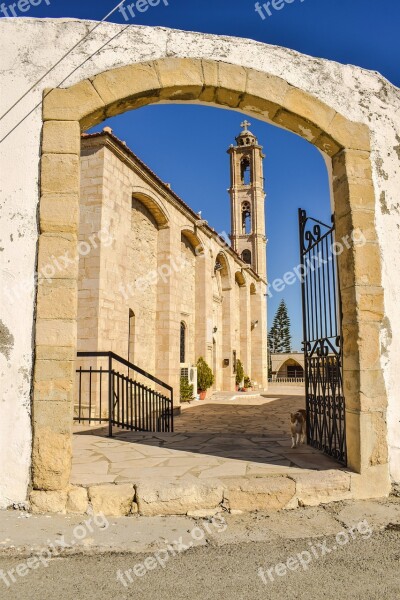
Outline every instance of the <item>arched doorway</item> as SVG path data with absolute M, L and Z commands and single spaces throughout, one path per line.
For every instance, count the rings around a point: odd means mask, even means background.
M 283 79 L 245 66 L 204 59 L 162 58 L 154 62 L 132 64 L 100 73 L 69 88 L 52 90 L 44 99 L 44 118 L 40 214 L 51 214 L 54 196 L 66 198 L 71 210 L 77 209 L 79 176 L 78 153 L 80 131 L 102 121 L 106 115 L 114 115 L 156 102 L 171 101 L 197 101 L 233 109 L 261 118 L 294 132 L 311 142 L 323 152 L 332 175 L 337 236 L 346 236 L 362 222 L 374 234 L 374 193 L 370 164 L 369 130 L 364 126 L 350 121 L 310 93 L 295 88 Z M 371 474 L 371 470 L 387 463 L 387 446 L 383 413 L 374 411 L 374 398 L 369 396 L 370 369 L 380 373 L 380 367 L 374 357 L 379 356 L 379 317 L 372 316 L 368 309 L 369 286 L 374 286 L 374 294 L 381 294 L 379 249 L 374 238 L 362 248 L 351 245 L 339 256 L 339 273 L 343 312 L 343 349 L 346 396 L 348 400 L 346 417 L 349 445 L 349 466 L 358 472 Z M 59 383 L 64 400 L 59 423 L 55 426 L 52 412 L 42 404 L 35 404 L 33 480 L 35 489 L 64 489 L 69 481 L 71 433 L 68 423 L 73 390 L 73 381 Z M 39 280 L 36 328 L 36 354 L 34 398 L 44 379 L 42 361 L 53 360 L 59 370 L 69 370 L 71 358 L 76 351 L 75 316 L 67 321 L 55 313 L 48 320 L 41 293 L 43 284 Z M 54 219 L 49 230 L 45 223 L 41 230 L 39 246 L 38 269 L 45 266 L 48 254 L 59 248 L 61 255 L 66 246 L 74 256 L 76 252 L 76 239 L 65 240 L 65 221 Z M 72 272 L 65 289 L 65 299 L 73 304 L 76 293 L 76 277 Z M 71 141 L 61 148 L 55 141 L 61 138 Z M 56 329 L 59 333 L 56 343 L 53 336 Z M 55 463 L 64 465 L 62 469 L 54 467 Z M 67 219 L 68 232 L 72 226 Z M 374 437 L 369 436 L 372 427 Z

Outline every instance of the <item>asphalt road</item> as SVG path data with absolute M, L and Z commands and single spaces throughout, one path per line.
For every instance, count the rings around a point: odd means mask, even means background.
M 6 600 L 51 600 L 61 598 L 65 600 L 101 600 L 137 598 L 141 600 L 210 600 L 257 600 L 274 599 L 291 600 L 400 600 L 400 527 L 396 525 L 375 533 L 369 537 L 358 535 L 340 547 L 334 536 L 319 539 L 276 540 L 269 542 L 252 542 L 217 546 L 213 545 L 197 547 L 168 556 L 160 554 L 158 563 L 151 552 L 144 554 L 113 554 L 90 556 L 68 556 L 55 559 L 45 568 L 42 564 L 22 577 L 14 575 L 16 581 L 9 586 L 0 578 L 0 598 Z M 0 568 L 7 571 L 26 561 L 22 558 L 10 557 L 0 559 Z M 266 583 L 261 578 L 258 571 L 261 566 Z M 123 572 L 130 570 L 131 583 Z M 274 569 L 278 563 L 286 563 L 286 567 L 281 566 Z M 127 588 L 117 577 L 118 571 Z M 147 562 L 148 571 L 144 565 L 145 558 L 150 558 Z M 166 560 L 164 568 L 159 564 Z

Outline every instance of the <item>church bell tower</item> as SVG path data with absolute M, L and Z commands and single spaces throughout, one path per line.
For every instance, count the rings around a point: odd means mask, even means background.
M 263 147 L 258 144 L 258 140 L 249 130 L 250 123 L 246 120 L 241 125 L 243 130 L 236 139 L 236 146 L 231 145 L 228 151 L 231 159 L 230 171 L 231 175 L 231 184 L 229 190 L 231 202 L 231 240 L 233 249 L 239 254 L 244 262 L 248 263 L 259 276 L 266 280 L 266 247 L 265 224 L 265 197 L 263 171 L 263 160 L 265 156 L 262 151 Z

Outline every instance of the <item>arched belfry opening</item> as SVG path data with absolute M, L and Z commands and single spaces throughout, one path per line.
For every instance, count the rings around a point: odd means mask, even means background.
M 250 235 L 252 231 L 252 222 L 251 207 L 250 202 L 245 201 L 242 205 L 242 234 L 246 235 Z
M 243 185 L 250 185 L 251 183 L 251 168 L 250 157 L 245 155 L 241 161 L 241 181 Z

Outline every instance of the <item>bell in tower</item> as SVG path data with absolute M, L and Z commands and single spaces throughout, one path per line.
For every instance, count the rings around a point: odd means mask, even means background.
M 236 138 L 236 147 L 232 144 L 228 151 L 231 158 L 230 170 L 231 174 L 231 184 L 229 190 L 231 202 L 231 235 L 232 247 L 253 270 L 264 279 L 266 278 L 266 248 L 265 225 L 265 197 L 263 171 L 263 163 L 264 155 L 256 137 L 249 130 L 250 123 L 246 119 L 241 125 L 242 131 Z

